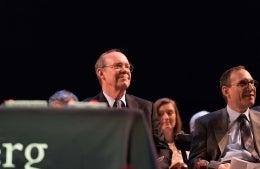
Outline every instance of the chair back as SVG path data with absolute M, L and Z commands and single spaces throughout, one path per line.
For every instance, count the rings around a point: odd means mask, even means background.
M 186 152 L 189 151 L 190 151 L 191 140 L 192 138 L 192 134 L 180 133 L 178 134 L 176 134 L 174 138 L 175 144 L 178 150 L 179 149 L 181 151 L 183 159 L 186 164 L 188 164 L 188 156 Z

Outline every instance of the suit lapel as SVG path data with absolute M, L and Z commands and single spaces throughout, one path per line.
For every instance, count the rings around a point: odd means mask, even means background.
M 125 105 L 129 108 L 137 109 L 138 108 L 138 104 L 134 98 L 130 95 L 126 94 L 126 104 L 128 105 Z
M 252 125 L 252 130 L 254 137 L 255 142 L 257 151 L 259 155 L 260 147 L 260 133 L 256 131 L 260 131 L 260 113 L 257 112 L 251 109 L 250 110 L 249 114 Z
M 214 130 L 216 139 L 218 143 L 219 148 L 221 152 L 221 154 L 222 154 L 227 144 L 228 140 L 228 132 L 229 128 L 228 130 L 229 119 L 228 114 L 226 109 L 222 109 L 221 113 L 219 117 L 217 117 L 218 121 L 217 119 L 215 126 L 214 124 Z

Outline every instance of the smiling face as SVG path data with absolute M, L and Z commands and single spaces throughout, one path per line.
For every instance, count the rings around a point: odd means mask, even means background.
M 132 67 L 127 58 L 123 53 L 115 51 L 109 53 L 107 53 L 102 56 L 103 62 L 103 66 L 98 68 L 96 72 L 101 82 L 102 88 L 106 93 L 115 92 L 125 92 L 126 90 L 130 85 L 131 79 L 131 75 Z
M 252 77 L 248 71 L 244 69 L 241 69 L 237 71 L 233 71 L 230 75 L 230 85 L 228 86 L 224 86 L 222 87 L 222 91 L 223 95 L 227 98 L 227 102 L 230 107 L 234 110 L 239 112 L 243 112 L 249 107 L 253 106 L 255 102 L 256 94 L 256 84 Z

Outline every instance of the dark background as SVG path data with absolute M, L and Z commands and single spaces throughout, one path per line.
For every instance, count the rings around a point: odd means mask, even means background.
M 2 102 L 7 99 L 46 99 L 57 90 L 64 89 L 70 90 L 76 94 L 80 100 L 98 93 L 100 89 L 94 70 L 94 65 L 97 58 L 104 51 L 111 48 L 121 48 L 135 67 L 132 82 L 128 92 L 153 101 L 162 97 L 170 97 L 176 100 L 182 115 L 185 130 L 188 130 L 188 121 L 192 114 L 201 110 L 213 111 L 225 106 L 218 85 L 219 78 L 223 71 L 230 67 L 240 64 L 245 65 L 249 70 L 254 78 L 260 81 L 259 60 L 260 51 L 259 6 L 259 2 L 250 1 L 244 2 L 156 2 L 144 2 L 140 3 L 128 2 L 98 2 L 72 1 L 49 1 L 45 0 L 31 1 L 9 1 L 5 0 L 0 2 L 1 10 L 1 49 L 0 53 L 1 59 L 1 79 L 0 98 Z M 257 97 L 257 105 L 260 101 Z

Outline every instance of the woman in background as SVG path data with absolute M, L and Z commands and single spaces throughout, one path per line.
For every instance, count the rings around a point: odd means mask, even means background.
M 156 100 L 154 104 L 155 111 L 157 112 L 160 123 L 161 129 L 164 135 L 165 139 L 173 153 L 172 156 L 172 163 L 170 167 L 170 169 L 186 169 L 188 168 L 186 163 L 184 163 L 182 155 L 180 151 L 176 147 L 174 141 L 174 136 L 179 133 L 182 133 L 182 122 L 179 111 L 178 109 L 175 101 L 169 98 L 161 98 L 157 100 Z

